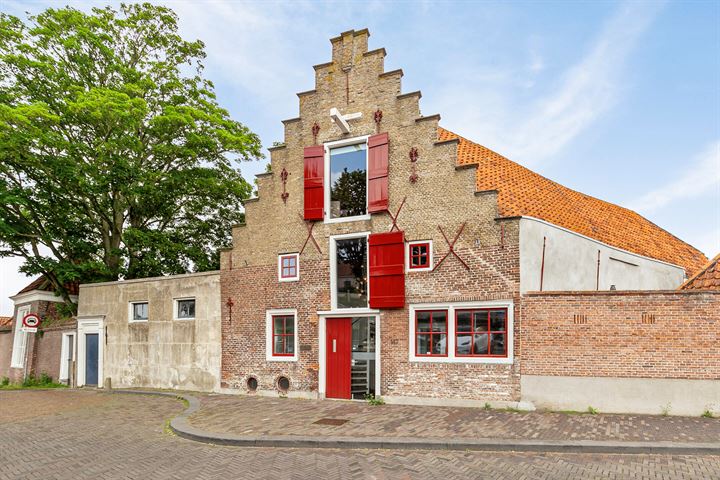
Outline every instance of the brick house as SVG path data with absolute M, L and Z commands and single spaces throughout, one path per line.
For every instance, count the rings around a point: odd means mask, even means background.
M 40 376 L 43 372 L 57 381 L 68 382 L 72 379 L 72 367 L 76 352 L 75 342 L 76 330 L 76 321 L 71 318 L 62 318 L 58 313 L 57 306 L 63 303 L 62 298 L 55 295 L 53 287 L 45 277 L 39 277 L 9 299 L 14 303 L 13 319 L 10 323 L 9 339 L 10 348 L 7 357 L 0 352 L 0 376 L 8 376 L 12 382 L 20 382 L 29 375 Z M 23 319 L 29 313 L 37 314 L 42 320 L 40 329 L 35 333 L 26 332 L 21 328 Z M 71 299 L 77 302 L 78 285 L 67 285 Z M 7 369 L 7 374 L 2 373 Z
M 271 149 L 271 172 L 258 175 L 258 196 L 246 202 L 246 223 L 233 228 L 233 247 L 221 253 L 222 343 L 221 385 L 223 390 L 321 398 L 359 398 L 377 394 L 391 402 L 462 404 L 518 404 L 521 400 L 521 374 L 525 371 L 523 297 L 532 290 L 659 291 L 674 290 L 706 263 L 705 255 L 632 211 L 568 189 L 439 126 L 440 116 L 420 114 L 420 92 L 401 93 L 402 70 L 384 71 L 385 49 L 368 50 L 368 30 L 348 31 L 331 40 L 333 61 L 315 66 L 315 90 L 299 93 L 300 117 L 284 120 L 285 142 Z

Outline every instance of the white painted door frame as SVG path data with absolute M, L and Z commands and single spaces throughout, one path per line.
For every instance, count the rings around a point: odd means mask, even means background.
M 86 317 L 78 318 L 77 325 L 77 354 L 76 358 L 77 382 L 77 386 L 85 386 L 86 366 L 86 334 L 98 334 L 98 387 L 102 387 L 104 380 L 103 372 L 104 360 L 105 333 L 104 326 L 104 316 L 95 316 L 91 317 Z
M 76 330 L 71 332 L 63 332 L 61 339 L 60 367 L 59 374 L 59 381 L 66 381 L 70 379 L 70 375 L 68 363 L 68 338 L 73 336 L 72 345 L 72 358 L 77 364 L 77 351 Z

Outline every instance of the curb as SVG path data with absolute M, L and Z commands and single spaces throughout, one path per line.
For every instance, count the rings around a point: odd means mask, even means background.
M 110 393 L 166 396 L 187 401 L 189 405 L 185 411 L 170 421 L 170 429 L 180 437 L 198 442 L 218 445 L 252 447 L 319 448 L 342 449 L 383 449 L 416 450 L 487 451 L 514 452 L 636 454 L 711 455 L 720 455 L 720 443 L 683 443 L 666 441 L 652 442 L 630 442 L 579 440 L 569 441 L 483 438 L 471 439 L 419 438 L 413 437 L 369 437 L 280 435 L 274 436 L 269 435 L 251 436 L 209 432 L 190 425 L 188 417 L 200 410 L 200 401 L 195 397 L 189 394 L 138 390 L 112 390 Z

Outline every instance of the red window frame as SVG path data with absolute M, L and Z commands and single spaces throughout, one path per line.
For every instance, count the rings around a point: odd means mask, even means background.
M 414 335 L 415 349 L 415 357 L 448 357 L 449 345 L 448 327 L 449 323 L 449 313 L 447 309 L 435 309 L 433 310 L 416 310 L 415 313 Z M 446 343 L 445 354 L 437 353 L 432 353 L 433 337 L 445 334 Z M 430 313 L 430 332 L 418 332 L 418 313 Z M 445 313 L 445 331 L 433 331 L 433 313 Z M 420 354 L 418 347 L 418 335 L 428 335 L 429 337 L 430 353 Z
M 294 315 L 281 314 L 279 315 L 273 315 L 271 319 L 272 341 L 272 355 L 280 357 L 291 357 L 295 355 L 295 351 L 288 353 L 287 350 L 287 337 L 293 337 L 293 342 L 294 350 L 297 349 L 295 338 L 296 330 L 295 319 Z M 275 324 L 276 318 L 283 318 L 283 324 L 282 333 L 276 333 Z M 282 337 L 283 352 L 276 352 L 276 337 Z M 292 328 L 292 333 L 287 333 L 287 329 L 288 321 L 291 322 Z
M 508 330 L 508 308 L 473 308 L 471 309 L 455 309 L 455 321 L 454 344 L 456 357 L 493 358 L 508 358 L 508 343 L 509 339 Z M 479 333 L 487 335 L 487 354 L 475 353 L 475 343 L 474 338 L 471 342 L 471 354 L 462 354 L 458 353 L 458 335 L 470 335 L 472 339 L 474 335 Z M 504 354 L 491 354 L 491 338 L 493 334 L 505 334 L 504 349 Z M 503 311 L 505 315 L 504 330 L 491 330 L 490 316 L 491 312 L 498 312 Z M 470 331 L 460 331 L 458 327 L 458 314 L 464 312 L 469 312 L 471 320 Z M 475 312 L 486 312 L 486 317 L 485 319 L 486 325 L 486 330 L 476 330 Z
M 430 268 L 431 246 L 430 242 L 413 242 L 408 245 L 408 266 L 410 270 L 419 269 L 425 269 Z M 425 253 L 414 254 L 412 249 L 417 247 L 425 247 Z M 423 260 L 424 258 L 424 263 L 416 265 L 413 264 L 413 259 Z
M 298 272 L 298 254 L 292 254 L 288 255 L 280 255 L 280 279 L 293 279 L 299 277 Z M 291 259 L 294 264 L 287 267 L 284 266 L 284 259 Z M 285 273 L 286 269 L 289 271 L 293 271 L 295 273 L 286 275 Z

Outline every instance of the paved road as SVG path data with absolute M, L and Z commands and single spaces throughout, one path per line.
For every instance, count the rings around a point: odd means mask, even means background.
M 167 432 L 164 421 L 181 411 L 182 405 L 173 399 L 143 396 L 111 395 L 92 392 L 53 391 L 49 392 L 0 392 L 0 479 L 296 479 L 325 478 L 348 479 L 544 479 L 720 479 L 720 457 L 599 455 L 460 452 L 276 449 L 224 447 L 200 444 L 179 438 Z

